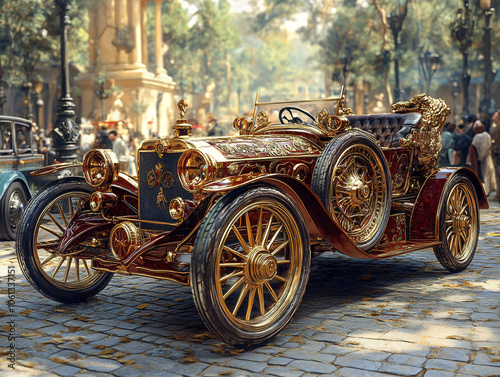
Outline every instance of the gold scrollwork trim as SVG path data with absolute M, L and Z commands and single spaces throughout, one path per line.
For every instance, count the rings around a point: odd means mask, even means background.
M 416 151 L 416 156 L 419 162 L 423 167 L 422 172 L 426 177 L 437 168 L 437 158 L 442 145 L 441 135 L 441 131 L 447 116 L 451 113 L 450 109 L 442 99 L 436 99 L 431 97 L 424 93 L 415 96 L 408 101 L 403 101 L 392 105 L 393 112 L 398 113 L 403 113 L 418 112 L 422 114 L 422 127 L 413 129 L 409 135 L 399 141 L 399 145 L 403 147 L 414 147 Z

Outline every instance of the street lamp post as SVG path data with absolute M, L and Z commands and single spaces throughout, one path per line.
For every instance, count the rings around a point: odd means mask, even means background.
M 455 19 L 450 25 L 452 38 L 457 44 L 463 56 L 462 84 L 463 96 L 463 109 L 462 118 L 468 117 L 469 113 L 469 90 L 470 76 L 468 72 L 468 50 L 472 44 L 473 31 L 475 23 L 472 19 L 468 0 L 463 0 L 464 8 L 458 9 Z
M 484 74 L 484 99 L 481 101 L 480 112 L 490 116 L 492 115 L 495 109 L 495 104 L 491 97 L 491 90 L 494 77 L 494 72 L 492 67 L 491 54 L 491 31 L 490 20 L 495 9 L 491 7 L 491 0 L 480 0 L 480 6 L 483 11 L 485 19 L 484 50 L 485 71 Z
M 394 102 L 402 101 L 402 98 L 399 80 L 399 60 L 398 56 L 399 38 L 399 34 L 402 29 L 403 22 L 407 14 L 407 3 L 406 1 L 404 7 L 399 5 L 399 0 L 397 0 L 397 9 L 391 12 L 390 16 L 387 17 L 387 21 L 391 30 L 393 34 L 395 54 L 394 60 L 395 78 Z
M 62 162 L 71 162 L 77 159 L 76 152 L 78 148 L 77 144 L 79 137 L 79 128 L 75 120 L 75 105 L 70 94 L 69 71 L 67 60 L 67 31 L 66 26 L 71 23 L 67 14 L 70 7 L 71 0 L 54 0 L 55 6 L 59 13 L 61 36 L 61 43 L 60 47 L 61 55 L 61 95 L 58 102 L 56 115 L 55 126 L 51 133 L 52 136 L 56 160 Z
M 420 60 L 423 72 L 426 79 L 426 93 L 430 94 L 430 87 L 432 78 L 435 73 L 439 68 L 441 64 L 441 58 L 439 54 L 431 51 L 427 51 L 422 58 L 420 56 Z

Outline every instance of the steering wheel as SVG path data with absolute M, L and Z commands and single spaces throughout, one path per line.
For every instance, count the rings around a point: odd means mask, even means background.
M 279 119 L 281 124 L 287 123 L 298 124 L 304 123 L 300 117 L 298 116 L 294 116 L 294 112 L 298 112 L 304 114 L 314 122 L 315 118 L 308 112 L 300 108 L 291 106 L 287 106 L 282 108 L 279 113 Z M 288 113 L 291 118 L 292 119 L 288 119 L 288 117 L 282 113 L 287 112 L 289 112 Z

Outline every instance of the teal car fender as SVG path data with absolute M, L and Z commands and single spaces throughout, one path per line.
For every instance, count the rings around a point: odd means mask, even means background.
M 0 201 L 2 198 L 6 191 L 11 184 L 16 181 L 21 182 L 25 190 L 28 201 L 31 197 L 28 183 L 25 177 L 22 173 L 15 171 L 8 171 L 6 172 L 0 172 Z

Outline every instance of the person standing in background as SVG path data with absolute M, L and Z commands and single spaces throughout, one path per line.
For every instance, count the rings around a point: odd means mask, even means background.
M 497 190 L 495 198 L 497 200 L 500 202 L 500 197 L 499 193 L 500 187 L 500 109 L 493 114 L 491 121 L 490 130 L 490 134 L 492 139 L 491 150 L 492 157 L 496 175 Z
M 453 135 L 456 127 L 454 123 L 447 122 L 443 127 L 443 131 L 441 135 L 442 139 L 442 146 L 438 156 L 438 162 L 439 166 L 448 166 L 452 165 L 451 158 L 454 146 L 454 142 Z
M 108 137 L 112 144 L 112 149 L 118 158 L 120 171 L 127 173 L 127 168 L 129 156 L 129 151 L 127 143 L 120 138 L 115 130 L 113 130 L 108 133 Z
M 494 190 L 497 190 L 495 174 L 491 153 L 491 148 L 492 144 L 490 135 L 486 132 L 486 128 L 480 120 L 477 120 L 472 128 L 475 135 L 472 141 L 472 145 L 476 148 L 477 153 L 477 157 L 485 191 L 487 196 Z

